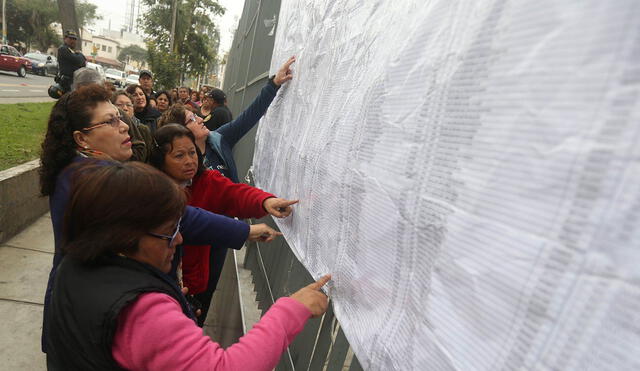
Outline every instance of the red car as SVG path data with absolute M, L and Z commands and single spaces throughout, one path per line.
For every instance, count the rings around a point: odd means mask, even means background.
M 0 70 L 10 71 L 15 72 L 21 77 L 26 77 L 27 69 L 31 68 L 31 62 L 27 59 L 22 56 L 20 52 L 13 47 L 9 45 L 0 45 Z

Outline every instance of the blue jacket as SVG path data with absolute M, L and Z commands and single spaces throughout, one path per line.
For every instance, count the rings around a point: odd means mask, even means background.
M 205 165 L 210 169 L 219 171 L 234 182 L 238 183 L 239 179 L 237 170 L 232 151 L 236 143 L 256 125 L 264 114 L 275 97 L 279 87 L 274 84 L 271 78 L 265 87 L 263 87 L 260 93 L 252 103 L 234 120 L 209 133 L 206 144 L 205 157 Z
M 181 221 L 180 229 L 185 245 L 212 245 L 218 248 L 231 248 L 238 249 L 242 247 L 248 236 L 249 230 L 249 225 L 243 222 L 198 208 L 187 206 Z M 56 270 L 64 255 L 61 249 L 63 219 L 66 206 L 69 200 L 72 174 L 68 167 L 58 176 L 55 189 L 49 200 L 54 236 L 54 242 L 55 250 L 53 258 L 53 264 L 48 280 L 44 303 L 45 318 L 51 299 Z M 74 160 L 74 163 L 87 160 L 86 158 L 79 156 Z M 43 331 L 43 351 L 47 352 L 44 347 L 46 335 Z

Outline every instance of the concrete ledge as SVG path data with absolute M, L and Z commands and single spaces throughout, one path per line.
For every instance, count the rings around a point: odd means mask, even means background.
M 40 166 L 39 160 L 32 161 L 0 172 L 0 244 L 12 237 L 39 218 L 49 210 L 48 198 L 40 196 L 38 170 Z

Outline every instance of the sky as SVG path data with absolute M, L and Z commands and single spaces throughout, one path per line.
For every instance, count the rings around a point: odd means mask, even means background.
M 227 10 L 223 16 L 214 19 L 219 26 L 221 36 L 220 55 L 229 49 L 233 40 L 233 35 L 244 6 L 244 0 L 218 0 L 218 3 L 222 5 Z M 125 13 L 124 9 L 126 8 L 127 0 L 89 0 L 87 1 L 98 6 L 98 14 L 104 18 L 88 28 L 98 32 L 103 28 L 108 29 L 110 24 L 112 30 L 119 30 L 124 23 Z

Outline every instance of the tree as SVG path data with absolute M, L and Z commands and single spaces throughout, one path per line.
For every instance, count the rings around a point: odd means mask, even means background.
M 15 0 L 7 2 L 7 22 L 8 38 L 10 43 L 24 42 L 29 50 L 33 46 L 41 50 L 46 50 L 50 45 L 55 44 L 60 40 L 50 25 L 57 20 L 57 13 L 54 0 Z
M 82 28 L 92 23 L 96 20 L 100 20 L 104 18 L 97 14 L 97 5 L 95 5 L 86 1 L 81 1 L 76 3 L 76 11 L 77 21 L 80 28 Z
M 148 54 L 146 50 L 137 45 L 133 44 L 122 48 L 118 56 L 118 60 L 122 62 L 126 62 L 128 58 L 140 62 L 146 62 L 148 58 Z
M 146 34 L 150 35 L 147 40 L 150 65 L 155 74 L 158 85 L 168 88 L 176 86 L 185 76 L 195 76 L 205 73 L 206 66 L 215 58 L 219 38 L 216 26 L 210 18 L 215 15 L 223 15 L 224 9 L 214 0 L 175 0 L 177 7 L 177 17 L 174 48 L 170 51 L 170 40 L 173 0 L 142 0 L 149 10 L 139 19 Z
M 63 25 L 63 29 L 76 29 L 76 27 L 68 26 L 68 20 L 63 21 L 62 23 L 56 0 L 7 0 L 7 15 L 8 37 L 10 43 L 15 43 L 22 42 L 26 44 L 27 49 L 35 48 L 42 51 L 46 51 L 51 46 L 59 45 L 61 41 L 60 37 L 52 27 L 53 23 L 59 22 Z M 79 17 L 83 25 L 93 22 L 93 20 L 101 18 L 96 14 L 96 6 L 83 1 L 77 4 Z
M 78 35 L 80 35 L 79 29 L 80 30 L 77 16 L 76 11 L 75 0 L 57 0 L 59 15 L 60 22 L 62 26 L 63 33 L 67 30 L 72 30 Z M 81 40 L 78 41 L 81 43 Z

